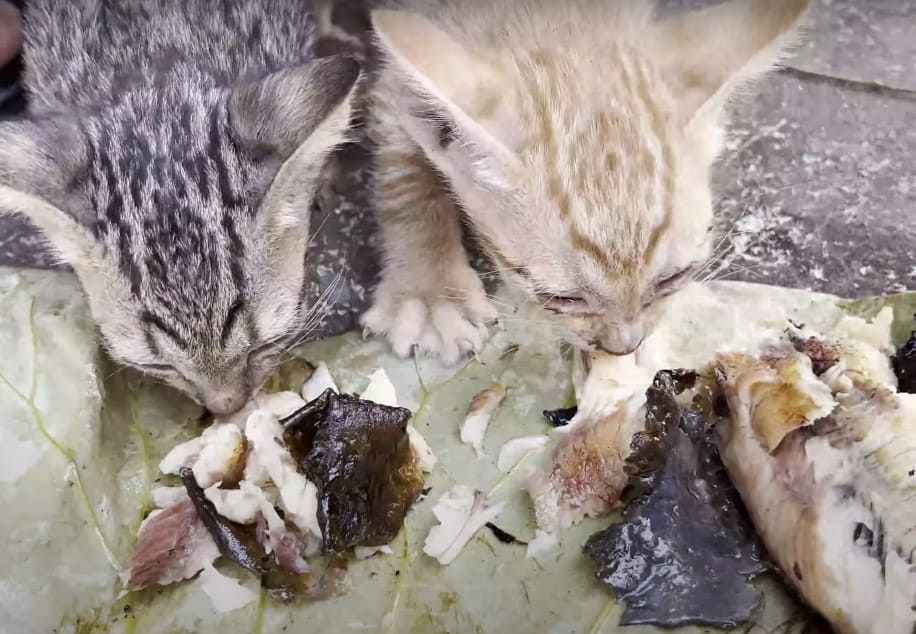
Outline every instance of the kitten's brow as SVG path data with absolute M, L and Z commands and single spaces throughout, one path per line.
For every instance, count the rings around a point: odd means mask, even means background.
M 182 349 L 188 349 L 188 341 L 183 337 L 173 328 L 156 315 L 149 311 L 144 311 L 140 316 L 140 321 L 150 327 L 154 327 L 160 331 Z
M 234 327 L 238 320 L 239 315 L 246 305 L 244 300 L 242 297 L 238 297 L 232 305 L 227 313 L 221 332 L 221 343 L 225 346 L 226 343 Z

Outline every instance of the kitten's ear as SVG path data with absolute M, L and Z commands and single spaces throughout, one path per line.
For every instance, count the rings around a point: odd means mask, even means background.
M 232 88 L 228 105 L 230 125 L 238 141 L 257 155 L 285 160 L 309 140 L 315 145 L 335 146 L 343 141 L 351 113 L 351 97 L 360 75 L 359 63 L 349 57 L 332 56 L 273 73 L 260 80 L 242 83 Z
M 412 92 L 428 103 L 435 114 L 445 116 L 461 135 L 463 141 L 477 146 L 506 160 L 511 160 L 513 154 L 504 142 L 506 131 L 499 128 L 492 119 L 505 94 L 505 84 L 498 68 L 475 55 L 460 42 L 419 14 L 404 11 L 376 10 L 371 15 L 377 46 L 404 83 Z
M 41 233 L 59 258 L 75 267 L 100 265 L 98 244 L 86 224 L 91 214 L 73 192 L 73 183 L 78 180 L 88 164 L 86 143 L 76 124 L 68 120 L 48 120 L 39 125 L 29 121 L 0 124 L 0 215 L 19 215 L 30 221 Z
M 236 86 L 229 97 L 229 114 L 230 124 L 238 140 L 251 151 L 265 160 L 282 163 L 261 203 L 259 212 L 262 232 L 268 243 L 287 239 L 290 229 L 303 236 L 307 231 L 310 211 L 321 170 L 333 150 L 346 141 L 352 113 L 352 102 L 360 79 L 360 68 L 357 62 L 347 57 L 336 56 L 321 59 L 272 74 L 261 80 Z
M 730 97 L 740 88 L 770 70 L 795 40 L 811 0 L 732 0 L 726 3 L 695 11 L 689 11 L 660 21 L 655 28 L 655 46 L 661 67 L 671 83 L 673 92 L 681 101 L 683 120 L 718 118 Z
M 299 287 L 304 273 L 303 256 L 309 237 L 310 216 L 322 169 L 334 149 L 346 141 L 353 108 L 352 103 L 359 84 L 360 70 L 358 63 L 349 58 L 339 56 L 325 58 L 271 75 L 260 81 L 235 87 L 229 99 L 230 123 L 238 140 L 266 161 L 282 162 L 260 204 L 257 222 L 257 233 L 262 249 L 262 265 L 272 284 L 290 289 Z

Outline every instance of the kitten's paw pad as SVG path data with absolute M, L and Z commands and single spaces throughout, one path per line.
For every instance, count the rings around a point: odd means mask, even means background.
M 395 301 L 380 297 L 372 308 L 363 315 L 362 324 L 366 330 L 387 336 L 396 355 L 406 357 L 416 351 L 422 353 L 437 356 L 446 364 L 453 364 L 462 356 L 477 353 L 482 347 L 488 333 L 486 323 L 495 320 L 498 311 L 483 297 L 472 303 L 460 304 L 447 299 L 430 301 L 414 297 L 408 297 Z

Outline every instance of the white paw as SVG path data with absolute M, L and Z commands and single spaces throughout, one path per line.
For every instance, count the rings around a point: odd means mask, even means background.
M 414 351 L 437 356 L 446 364 L 454 364 L 461 356 L 477 353 L 482 347 L 487 335 L 487 323 L 496 320 L 497 311 L 487 299 L 482 289 L 467 296 L 463 301 L 445 298 L 425 298 L 421 296 L 394 294 L 383 285 L 377 290 L 374 305 L 362 316 L 362 324 L 366 330 L 379 334 L 385 334 L 391 343 L 395 354 L 401 357 L 407 357 Z

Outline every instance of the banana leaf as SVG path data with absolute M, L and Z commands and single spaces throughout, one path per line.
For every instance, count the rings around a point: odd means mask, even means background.
M 360 393 L 373 370 L 384 367 L 397 389 L 400 404 L 414 411 L 414 423 L 438 455 L 438 466 L 425 480 L 430 494 L 413 508 L 390 554 L 350 563 L 351 592 L 325 601 L 283 605 L 259 593 L 257 581 L 227 563 L 216 567 L 256 594 L 256 600 L 232 612 L 219 613 L 196 580 L 123 595 L 119 576 L 131 554 L 139 523 L 151 506 L 150 489 L 157 485 L 159 459 L 175 444 L 199 434 L 200 409 L 161 384 L 111 364 L 100 350 L 88 308 L 75 279 L 66 273 L 0 270 L 0 501 L 5 511 L 0 522 L 6 545 L 0 552 L 0 632 L 233 633 L 296 631 L 351 632 L 505 632 L 558 633 L 618 631 L 622 610 L 581 553 L 588 536 L 607 526 L 609 519 L 588 520 L 562 534 L 559 553 L 528 559 L 524 545 L 503 542 L 494 532 L 482 529 L 453 563 L 445 567 L 422 552 L 423 541 L 435 522 L 431 506 L 453 483 L 474 487 L 507 506 L 495 524 L 524 543 L 534 537 L 534 523 L 525 487 L 527 476 L 550 451 L 529 454 L 507 474 L 496 468 L 496 455 L 504 442 L 515 437 L 550 433 L 551 426 L 540 412 L 568 405 L 573 389 L 574 368 L 549 326 L 536 317 L 512 316 L 503 320 L 478 358 L 448 369 L 429 359 L 394 359 L 384 343 L 350 334 L 304 346 L 296 353 L 312 362 L 325 361 L 343 391 Z M 767 333 L 782 330 L 788 318 L 818 328 L 828 328 L 846 312 L 870 315 L 886 304 L 896 308 L 895 335 L 901 342 L 909 332 L 916 309 L 916 293 L 848 302 L 828 295 L 739 283 L 716 283 L 691 288 L 676 297 L 654 337 L 658 367 L 693 367 L 704 364 L 717 347 L 740 347 Z M 482 459 L 458 439 L 458 427 L 474 394 L 498 381 L 508 387 L 508 395 L 486 434 Z M 758 579 L 767 601 L 760 616 L 741 632 L 802 632 L 808 615 L 773 577 Z M 645 625 L 625 628 L 634 634 L 661 631 Z M 691 626 L 682 632 L 708 631 Z

